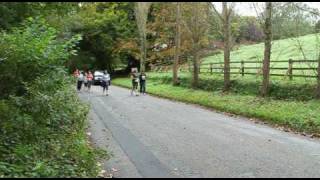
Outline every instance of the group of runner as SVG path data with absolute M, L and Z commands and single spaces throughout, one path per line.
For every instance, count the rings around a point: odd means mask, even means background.
M 91 86 L 93 83 L 94 76 L 93 75 L 91 72 L 92 71 L 84 72 L 80 71 L 77 69 L 76 69 L 73 74 L 77 79 L 77 90 L 80 91 L 81 91 L 82 85 L 83 83 L 86 89 L 87 87 L 87 91 L 90 91 L 91 87 Z M 107 72 L 108 71 L 104 71 L 102 76 L 101 81 L 100 83 L 103 89 L 103 94 L 106 92 L 107 97 L 109 94 L 108 90 L 111 83 L 110 76 Z
M 131 76 L 132 84 L 131 95 L 136 95 L 138 97 L 139 93 L 145 95 L 146 93 L 146 75 L 144 72 L 140 73 L 138 73 L 137 69 L 132 69 Z M 86 89 L 87 87 L 87 91 L 90 91 L 93 81 L 94 77 L 91 71 L 86 72 L 80 71 L 76 69 L 73 74 L 77 79 L 77 91 L 81 91 L 82 85 L 83 83 Z M 108 71 L 104 71 L 100 83 L 103 89 L 103 94 L 106 92 L 107 97 L 109 94 L 109 86 L 111 85 L 111 81 L 110 76 L 107 72 Z M 138 86 L 140 86 L 140 90 L 138 93 Z
M 76 69 L 73 75 L 77 78 L 77 90 L 80 91 L 82 87 L 82 85 L 83 83 L 89 92 L 91 88 L 91 86 L 93 83 L 93 73 L 92 75 L 91 71 L 86 72 L 82 72 L 77 69 Z
M 146 74 L 143 72 L 139 74 L 137 70 L 138 69 L 132 69 L 131 77 L 132 83 L 131 95 L 135 95 L 137 96 L 140 94 L 136 91 L 138 90 L 138 85 L 140 85 L 140 93 L 144 95 L 146 94 Z

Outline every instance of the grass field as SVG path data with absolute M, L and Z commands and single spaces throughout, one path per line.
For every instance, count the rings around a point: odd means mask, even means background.
M 305 60 L 303 59 L 312 60 L 317 60 L 319 56 L 320 48 L 320 34 L 312 34 L 310 35 L 302 36 L 298 38 L 292 38 L 280 40 L 273 41 L 272 48 L 271 61 L 278 61 L 289 60 L 290 58 L 294 60 Z M 239 47 L 231 52 L 231 62 L 244 60 L 245 61 L 262 61 L 263 57 L 264 50 L 264 46 L 263 42 L 258 44 L 250 45 L 244 45 Z M 202 63 L 206 64 L 212 62 L 223 62 L 223 53 L 221 53 L 216 55 L 207 57 L 202 59 Z M 294 63 L 292 67 L 310 67 L 317 68 L 317 63 Z M 297 74 L 313 74 L 313 75 L 317 72 L 313 70 L 296 70 L 292 73 Z M 271 67 L 288 67 L 288 63 L 282 62 L 280 63 L 271 63 Z M 250 63 L 246 64 L 245 63 L 245 67 L 262 67 L 262 63 Z M 287 70 L 272 70 L 271 73 L 279 73 L 284 74 Z M 231 67 L 240 67 L 240 64 L 231 64 Z M 256 72 L 256 70 L 246 70 L 246 72 Z M 300 45 L 303 48 L 300 51 Z M 215 67 L 221 67 L 219 64 Z M 203 69 L 207 66 L 202 66 Z M 238 69 L 233 71 L 238 72 Z

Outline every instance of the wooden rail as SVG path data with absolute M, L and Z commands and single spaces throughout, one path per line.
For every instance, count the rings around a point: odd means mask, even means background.
M 294 60 L 291 59 L 287 60 L 271 61 L 271 64 L 282 63 L 288 63 L 288 67 L 270 67 L 270 70 L 286 70 L 286 73 L 281 74 L 279 73 L 270 73 L 271 76 L 288 76 L 291 81 L 293 77 L 302 77 L 317 78 L 318 76 L 317 72 L 319 67 L 294 67 L 294 64 L 299 63 L 299 64 L 304 63 L 319 63 L 319 60 Z M 242 76 L 247 75 L 261 75 L 262 73 L 262 61 L 234 61 L 230 62 L 231 65 L 230 70 L 238 69 L 240 71 L 236 72 L 229 72 L 232 74 L 241 74 Z M 220 74 L 224 74 L 224 63 L 222 62 L 213 62 L 211 63 L 203 63 L 201 64 L 199 69 L 199 73 Z M 167 68 L 159 68 L 154 71 L 161 72 L 168 72 L 171 68 L 171 64 L 164 64 L 159 66 L 164 66 Z M 314 75 L 306 74 L 294 74 L 294 71 L 298 71 L 304 70 L 302 71 L 313 71 Z M 189 63 L 184 69 L 187 71 L 192 71 L 192 64 Z M 245 66 L 245 64 L 257 64 L 257 66 L 255 67 Z M 248 70 L 257 70 L 257 72 L 255 72 L 257 73 L 245 71 Z M 208 70 L 206 71 L 201 71 L 203 70 Z M 182 69 L 179 70 L 182 71 Z

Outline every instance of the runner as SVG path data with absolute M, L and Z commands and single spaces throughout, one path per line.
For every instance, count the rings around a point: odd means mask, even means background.
M 104 75 L 103 75 L 101 84 L 103 88 L 103 95 L 106 90 L 106 96 L 110 95 L 109 94 L 108 91 L 108 87 L 110 83 L 110 76 L 107 71 L 104 71 Z
M 78 78 L 79 74 L 80 76 L 80 71 L 77 69 L 76 69 L 73 74 L 74 77 Z
M 133 69 L 131 75 L 132 82 L 132 86 L 131 95 L 135 94 L 137 96 L 139 95 L 137 91 L 139 80 L 139 76 L 136 69 Z
M 88 73 L 86 72 L 85 71 L 84 78 L 84 85 L 86 89 L 88 86 L 88 82 L 87 77 Z
M 145 95 L 146 87 L 146 75 L 143 71 L 139 76 L 140 91 L 141 94 Z
M 78 91 L 80 91 L 82 86 L 83 80 L 84 82 L 84 77 L 83 72 L 80 72 L 79 76 L 78 77 L 77 87 Z
M 80 71 L 77 69 L 73 72 L 73 76 L 75 78 L 78 79 L 79 76 L 80 75 Z M 78 89 L 78 82 L 77 82 L 76 87 Z M 79 81 L 77 80 L 77 81 Z
M 88 85 L 87 83 L 88 89 L 88 91 L 90 91 L 93 80 L 93 73 L 92 75 L 91 71 L 89 71 L 86 77 Z

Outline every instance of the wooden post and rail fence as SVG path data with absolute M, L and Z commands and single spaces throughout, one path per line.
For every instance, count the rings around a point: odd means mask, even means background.
M 288 59 L 290 60 L 271 61 L 271 64 L 282 63 L 286 63 L 289 65 L 286 67 L 270 67 L 270 72 L 273 70 L 282 70 L 287 71 L 284 73 L 270 73 L 270 77 L 271 76 L 287 76 L 291 81 L 295 77 L 319 78 L 318 72 L 320 72 L 318 64 L 320 60 L 296 60 Z M 262 61 L 245 61 L 231 61 L 230 64 L 234 66 L 230 66 L 231 74 L 240 74 L 241 76 L 250 75 L 258 75 L 262 74 Z M 219 74 L 223 74 L 224 68 L 224 62 L 213 62 L 211 63 L 201 63 L 199 70 L 199 73 Z M 171 63 L 157 64 L 154 69 L 153 67 L 153 71 L 160 72 L 170 72 L 172 67 Z M 186 65 L 181 65 L 180 71 L 187 71 L 191 72 L 193 67 L 191 63 L 187 63 L 187 68 Z M 296 63 L 303 64 L 307 64 L 307 66 L 301 67 L 294 67 L 294 64 L 298 64 Z M 296 74 L 293 72 L 297 71 L 303 71 L 303 74 Z M 304 71 L 312 71 L 314 72 L 305 74 Z M 312 68 L 309 63 L 316 63 Z M 247 66 L 251 64 L 256 64 L 256 66 Z M 239 70 L 236 72 L 231 70 Z M 257 72 L 252 72 L 253 69 Z M 257 67 L 258 64 L 261 67 Z

